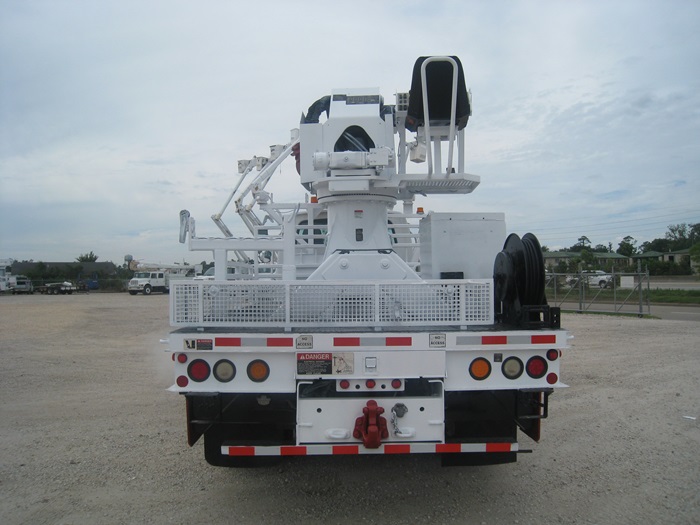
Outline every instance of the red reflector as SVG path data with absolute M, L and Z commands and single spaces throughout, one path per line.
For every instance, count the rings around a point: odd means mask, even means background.
M 461 444 L 457 443 L 450 443 L 448 444 L 436 444 L 436 453 L 461 453 Z
M 187 386 L 189 382 L 188 378 L 185 376 L 178 376 L 176 380 L 177 386 L 183 388 Z
M 182 364 L 186 363 L 188 359 L 187 355 L 185 354 L 178 354 L 177 357 L 177 361 Z
M 294 343 L 292 338 L 267 338 L 267 347 L 291 347 Z
M 307 454 L 307 450 L 306 446 L 282 446 L 279 453 L 283 456 L 298 456 Z
M 228 456 L 255 456 L 255 447 L 251 446 L 237 446 L 235 447 L 229 447 L 228 452 Z
M 350 385 L 350 383 L 349 381 L 344 379 L 339 382 L 340 387 L 343 389 L 348 389 Z
M 384 446 L 384 450 L 385 454 L 410 454 L 410 445 L 407 444 L 393 445 L 388 444 Z
M 375 380 L 370 379 L 366 381 L 366 387 L 369 388 L 373 388 L 377 385 L 376 384 Z
M 355 445 L 340 445 L 332 447 L 333 455 L 355 455 L 359 454 L 359 447 Z
M 544 344 L 548 343 L 552 344 L 556 343 L 556 335 L 532 335 L 531 338 L 531 344 Z
M 558 378 L 557 374 L 553 373 L 549 373 L 551 374 L 548 374 L 546 379 L 548 383 L 553 385 L 553 384 L 557 383 L 558 379 Z
M 172 360 L 175 361 L 175 354 L 172 354 L 171 357 Z
M 526 370 L 529 376 L 535 379 L 542 378 L 546 374 L 548 367 L 547 363 L 544 358 L 538 356 L 534 356 L 527 361 Z
M 386 337 L 386 346 L 412 346 L 412 337 Z
M 210 372 L 210 368 L 209 364 L 205 361 L 201 359 L 196 359 L 192 361 L 188 367 L 188 374 L 191 379 L 196 382 L 202 382 L 209 378 Z
M 401 380 L 397 379 L 393 379 L 395 380 L 392 380 L 391 384 L 394 389 L 398 389 L 400 388 L 402 384 Z
M 334 340 L 334 346 L 360 346 L 360 337 L 335 337 Z
M 483 345 L 502 344 L 507 344 L 507 336 L 483 336 L 482 339 L 482 343 Z
M 548 360 L 551 361 L 555 361 L 559 356 L 559 351 L 555 349 L 551 349 L 549 350 L 548 350 L 546 355 Z
M 511 443 L 486 443 L 486 452 L 511 452 Z
M 217 337 L 215 341 L 216 346 L 241 347 L 241 338 L 221 337 Z

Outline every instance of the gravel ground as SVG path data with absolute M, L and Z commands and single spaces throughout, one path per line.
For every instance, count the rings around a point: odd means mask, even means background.
M 265 469 L 239 470 L 210 467 L 205 463 L 201 443 L 189 450 L 185 442 L 184 401 L 166 390 L 171 382 L 170 361 L 158 340 L 168 333 L 168 297 L 94 293 L 68 296 L 0 296 L 1 399 L 0 454 L 0 524 L 188 523 L 290 524 L 377 523 L 575 524 L 700 523 L 700 325 L 693 322 L 652 320 L 593 315 L 563 315 L 563 323 L 576 337 L 562 364 L 562 377 L 571 388 L 555 392 L 550 401 L 550 418 L 543 422 L 542 441 L 536 445 L 523 436 L 520 447 L 534 449 L 533 454 L 521 454 L 516 464 L 482 467 L 441 468 L 434 457 L 299 458 Z

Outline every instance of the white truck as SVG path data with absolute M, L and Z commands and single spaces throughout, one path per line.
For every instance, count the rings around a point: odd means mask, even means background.
M 561 387 L 560 361 L 570 335 L 560 327 L 560 309 L 548 306 L 544 293 L 544 265 L 540 246 L 534 235 L 507 235 L 503 213 L 426 213 L 414 208 L 415 195 L 469 194 L 481 179 L 465 172 L 464 130 L 472 110 L 461 63 L 457 57 L 422 57 L 415 63 L 410 93 L 397 93 L 395 105 L 387 105 L 377 89 L 339 89 L 313 103 L 286 145 L 272 147 L 270 156 L 238 161 L 240 178 L 221 211 L 212 216 L 223 237 L 197 237 L 194 218 L 184 209 L 180 215 L 180 238 L 192 250 L 210 251 L 215 261 L 214 279 L 171 283 L 170 323 L 173 328 L 166 342 L 174 364 L 174 391 L 184 396 L 188 440 L 191 446 L 203 436 L 205 459 L 212 465 L 236 467 L 258 466 L 287 456 L 434 453 L 446 466 L 514 462 L 519 452 L 518 430 L 539 441 L 541 420 L 547 417 L 549 394 Z M 282 161 L 293 155 L 306 196 L 301 202 L 277 203 L 265 188 Z M 231 201 L 252 235 L 235 237 L 221 218 Z M 408 171 L 408 160 L 423 164 L 422 170 Z
M 141 293 L 144 295 L 149 295 L 155 292 L 170 293 L 171 281 L 186 279 L 193 279 L 201 265 L 194 266 L 172 265 L 167 266 L 161 265 L 153 266 L 128 259 L 130 269 L 134 270 L 134 275 L 129 281 L 127 287 L 129 294 L 134 295 Z

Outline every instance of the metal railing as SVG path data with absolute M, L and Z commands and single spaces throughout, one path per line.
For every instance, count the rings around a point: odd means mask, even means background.
M 174 327 L 282 328 L 288 330 L 301 327 L 348 327 L 364 329 L 407 326 L 488 325 L 494 323 L 493 292 L 493 281 L 477 280 L 377 283 L 298 281 L 193 281 L 173 283 L 170 296 L 170 323 Z

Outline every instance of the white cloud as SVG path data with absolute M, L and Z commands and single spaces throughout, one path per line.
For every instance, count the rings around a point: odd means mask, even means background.
M 700 154 L 693 138 L 700 135 L 700 74 L 694 66 L 700 55 L 700 37 L 694 28 L 700 6 L 691 2 L 480 2 L 445 1 L 363 2 L 349 4 L 319 1 L 239 3 L 216 1 L 7 2 L 0 4 L 0 205 L 3 211 L 0 255 L 19 259 L 70 260 L 89 250 L 118 264 L 127 253 L 154 261 L 197 260 L 177 243 L 178 210 L 187 207 L 198 220 L 199 232 L 218 232 L 208 217 L 220 209 L 237 178 L 236 159 L 266 154 L 269 144 L 284 143 L 309 104 L 335 87 L 379 85 L 390 104 L 395 91 L 408 89 L 414 59 L 425 54 L 456 54 L 462 59 L 474 101 L 474 114 L 467 129 L 468 171 L 482 175 L 482 185 L 470 196 L 418 199 L 426 209 L 505 211 L 512 231 L 535 231 L 548 246 L 571 245 L 582 234 L 603 245 L 629 233 L 640 240 L 662 236 L 668 224 L 700 221 L 696 172 Z M 273 187 L 277 201 L 304 197 L 293 168 L 286 164 Z M 231 227 L 237 222 L 230 210 L 224 218 Z

